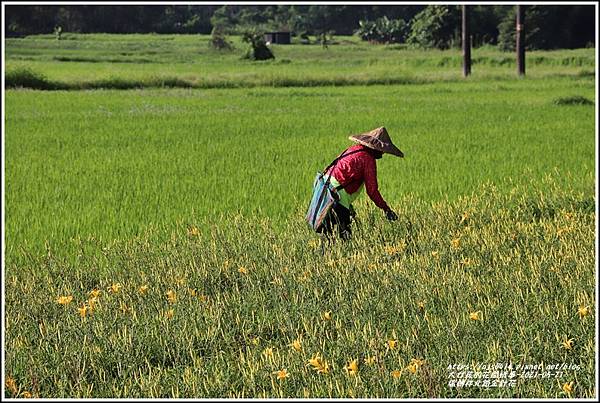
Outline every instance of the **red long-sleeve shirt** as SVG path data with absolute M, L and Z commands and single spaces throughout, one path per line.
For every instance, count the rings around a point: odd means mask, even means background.
M 334 176 L 337 181 L 343 186 L 347 193 L 351 194 L 357 191 L 364 181 L 367 194 L 374 203 L 380 208 L 384 210 L 390 209 L 378 190 L 376 163 L 374 156 L 369 152 L 367 147 L 357 144 L 347 149 L 346 154 L 358 150 L 362 150 L 351 155 L 345 156 L 340 159 L 335 166 L 329 169 L 328 173 Z

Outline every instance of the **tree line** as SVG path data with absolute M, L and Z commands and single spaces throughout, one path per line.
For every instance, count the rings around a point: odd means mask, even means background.
M 420 47 L 447 48 L 460 46 L 461 6 L 455 5 L 72 5 L 5 5 L 5 33 L 6 37 L 53 33 L 59 27 L 62 32 L 89 33 L 162 33 L 210 34 L 215 27 L 225 34 L 242 34 L 250 30 L 275 31 L 290 31 L 293 35 L 305 38 L 311 35 L 360 35 L 363 39 L 379 42 L 407 43 Z M 595 11 L 593 5 L 525 5 L 525 30 L 527 49 L 578 48 L 595 45 Z M 511 50 L 514 46 L 515 24 L 515 5 L 472 5 L 471 10 L 471 38 L 473 46 L 496 45 L 505 50 Z

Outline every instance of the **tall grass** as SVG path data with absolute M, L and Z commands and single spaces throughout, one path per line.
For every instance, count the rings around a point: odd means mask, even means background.
M 539 182 L 501 193 L 494 185 L 482 186 L 474 195 L 442 203 L 431 203 L 405 196 L 398 205 L 399 221 L 391 225 L 372 210 L 360 216 L 351 243 L 337 243 L 324 251 L 299 217 L 286 233 L 273 230 L 271 221 L 239 216 L 227 221 L 214 220 L 204 232 L 193 222 L 176 228 L 168 240 L 158 242 L 151 231 L 123 241 L 104 243 L 93 237 L 76 238 L 72 241 L 78 252 L 66 257 L 51 246 L 42 254 L 23 255 L 19 265 L 8 264 L 6 280 L 6 375 L 15 382 L 14 394 L 30 393 L 36 397 L 412 397 L 593 397 L 594 389 L 594 200 L 556 182 L 551 174 Z M 448 364 L 463 364 L 477 372 L 477 364 L 523 365 L 571 364 L 579 366 L 548 378 L 527 379 L 524 370 L 515 371 L 515 387 L 448 387 Z M 318 354 L 329 364 L 328 373 L 317 373 L 308 362 Z M 354 375 L 344 369 L 354 359 L 359 367 Z M 74 296 L 70 305 L 56 303 L 60 296 Z M 574 381 L 574 390 L 567 396 L 563 384 Z M 277 372 L 285 369 L 290 376 L 278 381 Z M 90 302 L 93 289 L 101 291 L 96 301 Z

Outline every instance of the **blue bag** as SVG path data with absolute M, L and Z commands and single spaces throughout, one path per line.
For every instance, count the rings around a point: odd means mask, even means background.
M 306 217 L 306 219 L 310 226 L 317 232 L 321 232 L 323 222 L 339 198 L 336 188 L 330 183 L 330 178 L 328 175 L 326 180 L 325 175 L 318 171 L 313 184 L 313 192 L 312 196 Z
M 338 192 L 343 186 L 334 187 L 330 182 L 330 175 L 325 176 L 330 167 L 334 166 L 343 157 L 362 151 L 363 150 L 356 150 L 347 154 L 346 150 L 338 157 L 322 172 L 318 172 L 313 183 L 313 188 L 312 195 L 308 210 L 305 219 L 309 223 L 310 227 L 318 233 L 322 232 L 324 221 L 330 213 L 335 204 L 339 201 L 339 196 Z

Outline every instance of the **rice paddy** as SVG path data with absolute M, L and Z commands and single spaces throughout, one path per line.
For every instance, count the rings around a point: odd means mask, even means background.
M 13 87 L 5 91 L 5 318 L 5 390 L 8 397 L 365 397 L 396 398 L 423 397 L 540 398 L 596 396 L 595 348 L 595 108 L 594 49 L 532 53 L 527 78 L 517 79 L 509 54 L 482 48 L 471 78 L 461 79 L 459 51 L 425 51 L 362 44 L 349 37 L 326 49 L 316 45 L 277 46 L 275 61 L 264 64 L 240 61 L 238 53 L 217 54 L 206 47 L 207 37 L 142 35 L 73 35 L 63 42 L 43 36 L 6 40 L 6 73 L 31 70 L 55 91 Z M 380 192 L 401 218 L 390 224 L 364 194 L 357 203 L 353 240 L 325 248 L 303 220 L 314 176 L 350 143 L 347 136 L 384 125 L 406 158 L 386 156 L 377 163 Z M 176 85 L 162 85 L 157 77 L 173 79 Z

